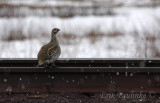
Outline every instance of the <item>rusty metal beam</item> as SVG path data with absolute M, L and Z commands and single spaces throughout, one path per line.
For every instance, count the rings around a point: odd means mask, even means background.
M 159 67 L 160 60 L 129 60 L 125 59 L 121 60 L 109 60 L 105 59 L 101 60 L 94 59 L 94 60 L 83 59 L 79 60 L 73 60 L 65 59 L 56 61 L 57 68 L 52 68 L 34 67 L 37 62 L 36 60 L 22 60 L 18 59 L 16 60 L 12 60 L 0 60 L 0 93 L 43 93 L 67 92 L 124 92 L 148 92 L 153 91 L 156 93 L 160 93 L 160 65 Z M 131 64 L 137 64 L 136 65 Z

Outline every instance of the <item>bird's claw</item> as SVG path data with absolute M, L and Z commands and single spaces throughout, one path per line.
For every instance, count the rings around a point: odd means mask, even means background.
M 44 68 L 55 68 L 57 66 L 53 63 L 51 64 L 44 65 Z

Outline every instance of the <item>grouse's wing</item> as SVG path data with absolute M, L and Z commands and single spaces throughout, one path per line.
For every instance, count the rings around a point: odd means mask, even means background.
M 39 63 L 37 63 L 41 65 L 47 60 L 49 60 L 49 55 L 47 53 L 48 48 L 48 44 L 47 44 L 43 46 L 42 46 L 37 56 L 38 56 L 38 59 Z

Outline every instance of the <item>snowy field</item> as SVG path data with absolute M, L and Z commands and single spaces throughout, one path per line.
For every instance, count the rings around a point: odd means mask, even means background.
M 112 11 L 114 15 L 80 15 L 75 14 L 75 16 L 65 18 L 52 16 L 48 12 L 48 16 L 44 16 L 44 11 L 40 10 L 38 14 L 37 10 L 35 11 L 37 15 L 32 15 L 31 11 L 28 8 L 28 12 L 24 17 L 24 14 L 20 12 L 17 16 L 23 14 L 23 16 L 16 17 L 15 15 L 8 17 L 3 16 L 4 12 L 0 10 L 0 58 L 36 58 L 39 50 L 41 46 L 47 43 L 50 39 L 50 33 L 53 27 L 57 27 L 61 30 L 58 35 L 58 37 L 62 51 L 61 58 L 140 58 L 154 58 L 159 58 L 160 56 L 160 6 L 152 7 L 148 7 L 145 5 L 151 4 L 151 0 L 146 0 L 139 2 L 134 2 L 135 0 L 130 1 L 126 2 L 122 2 L 124 0 L 115 0 L 112 4 L 116 5 L 122 3 L 123 6 L 112 7 Z M 49 1 L 44 2 L 46 3 L 39 3 L 39 0 L 25 1 L 20 2 L 19 0 L 14 1 L 4 2 L 3 3 L 10 5 L 34 5 L 42 6 L 49 5 L 53 6 L 58 5 L 66 5 L 70 6 L 72 3 L 75 7 L 84 6 L 91 7 L 95 5 L 94 3 L 89 0 L 85 2 L 81 3 L 79 1 L 73 2 L 64 3 L 63 1 L 53 1 L 52 3 L 48 3 Z M 142 7 L 138 7 L 137 5 L 143 5 Z M 100 10 L 104 11 L 101 9 L 97 9 Z M 39 14 L 43 14 L 40 16 Z

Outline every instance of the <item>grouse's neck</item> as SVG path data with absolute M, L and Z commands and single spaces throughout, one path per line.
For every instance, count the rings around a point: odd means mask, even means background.
M 51 42 L 58 42 L 57 37 L 54 35 L 52 35 L 51 40 Z

